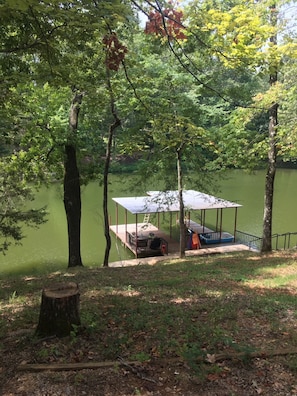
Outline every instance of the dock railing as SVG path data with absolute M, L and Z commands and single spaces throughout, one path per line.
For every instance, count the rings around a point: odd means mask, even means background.
M 251 250 L 261 251 L 262 242 L 262 238 L 254 235 L 237 230 L 236 231 L 236 237 L 235 239 L 237 243 L 239 243 L 238 242 L 248 246 Z
M 283 250 L 295 248 L 297 247 L 297 232 L 288 232 L 280 234 L 277 233 L 272 235 L 271 240 L 272 238 L 272 250 Z M 240 242 L 250 247 L 250 249 L 260 251 L 262 247 L 262 237 L 260 237 L 240 231 L 236 230 L 236 242 Z
M 296 248 L 297 244 L 297 232 L 287 232 L 289 233 L 277 234 L 273 234 L 272 237 L 272 241 L 273 249 L 275 250 L 279 250 L 283 249 L 284 250 L 289 249 Z

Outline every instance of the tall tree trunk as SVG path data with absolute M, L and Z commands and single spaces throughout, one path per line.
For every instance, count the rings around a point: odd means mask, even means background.
M 274 187 L 274 183 L 276 171 L 276 161 L 277 157 L 276 148 L 276 141 L 277 119 L 277 111 L 278 107 L 275 103 L 270 110 L 269 133 L 269 142 L 268 165 L 265 181 L 264 213 L 263 224 L 263 229 L 262 252 L 270 252 L 272 249 L 272 227 L 273 205 Z
M 179 257 L 184 259 L 185 255 L 186 235 L 185 237 L 186 230 L 184 218 L 184 211 L 183 190 L 183 182 L 182 173 L 181 158 L 181 154 L 182 150 L 181 148 L 177 150 L 177 165 L 178 187 L 179 209 L 179 216 L 180 238 L 180 248 Z
M 263 253 L 272 251 L 272 225 L 273 207 L 274 185 L 276 170 L 277 151 L 276 149 L 278 114 L 278 103 L 273 103 L 269 110 L 269 141 L 268 162 L 268 166 L 266 174 L 265 185 L 264 210 L 262 245 L 261 252 Z M 276 65 L 270 65 L 271 71 L 269 82 L 271 87 L 276 84 L 278 78 Z M 270 10 L 271 14 L 270 18 L 272 27 L 276 27 L 277 23 L 277 16 L 276 5 L 271 5 Z M 270 37 L 270 41 L 272 45 L 277 45 L 277 35 Z
M 108 198 L 108 182 L 109 168 L 111 156 L 114 132 L 117 127 L 121 125 L 121 122 L 117 115 L 115 106 L 115 102 L 111 85 L 110 79 L 109 70 L 107 70 L 107 86 L 110 94 L 110 98 L 111 112 L 114 118 L 114 122 L 109 126 L 108 140 L 106 149 L 106 153 L 104 169 L 103 182 L 103 201 L 104 223 L 104 229 L 106 244 L 103 266 L 108 268 L 109 257 L 111 246 L 111 240 L 109 226 Z
M 81 243 L 80 239 L 81 235 L 81 201 L 80 176 L 77 164 L 76 152 L 76 148 L 74 143 L 78 125 L 78 117 L 83 94 L 75 93 L 74 97 L 71 104 L 69 120 L 70 136 L 69 142 L 65 146 L 65 154 L 64 167 L 65 171 L 64 180 L 64 205 L 66 214 L 68 231 L 68 267 L 82 266 L 81 251 Z

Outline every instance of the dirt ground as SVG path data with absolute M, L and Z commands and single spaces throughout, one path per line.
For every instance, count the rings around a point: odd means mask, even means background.
M 116 358 L 109 364 L 98 368 L 98 363 L 104 363 L 104 358 L 98 344 L 100 332 L 92 333 L 86 331 L 74 337 L 39 339 L 34 338 L 35 327 L 29 327 L 36 322 L 36 316 L 31 317 L 35 310 L 27 310 L 28 319 L 19 322 L 27 329 L 11 325 L 17 316 L 21 317 L 22 304 L 13 306 L 13 314 L 3 315 L 2 323 L 6 323 L 6 330 L 0 328 L 0 396 L 154 396 L 252 396 L 256 395 L 283 396 L 297 396 L 297 326 L 294 302 L 297 296 L 295 276 L 296 272 L 296 259 L 294 255 L 292 263 L 289 256 L 287 267 L 278 264 L 284 261 L 267 257 L 267 265 L 271 274 L 273 263 L 275 274 L 294 275 L 291 286 L 276 289 L 280 296 L 291 296 L 290 309 L 280 308 L 270 314 L 275 325 L 271 327 L 270 316 L 247 314 L 239 310 L 236 311 L 236 321 L 240 331 L 237 336 L 239 345 L 253 345 L 255 351 L 273 351 L 270 356 L 258 354 L 243 356 L 232 355 L 225 358 L 231 350 L 229 345 L 218 345 L 217 352 L 224 355 L 209 355 L 198 363 L 175 355 L 175 351 L 169 350 L 167 355 L 155 354 L 148 337 L 149 348 L 152 348 L 149 361 L 130 362 L 128 357 L 133 355 L 131 349 L 124 350 L 125 356 L 117 357 L 118 349 L 111 356 Z M 216 269 L 216 279 L 208 276 L 195 281 L 194 286 L 186 286 L 192 290 L 198 285 L 205 286 L 207 290 L 216 290 L 216 287 L 234 289 L 233 299 L 239 307 L 245 308 L 252 295 L 264 293 L 265 289 L 257 288 L 257 282 L 251 292 L 241 286 L 240 282 L 226 279 L 224 270 L 227 261 L 229 270 L 238 268 L 242 271 L 244 263 L 241 259 L 227 257 L 215 265 L 212 263 L 210 269 Z M 77 272 L 77 277 L 84 286 L 82 290 L 83 310 L 93 305 L 94 309 L 101 309 L 101 316 L 112 307 L 109 292 L 105 298 L 101 296 L 94 298 L 89 293 L 95 286 L 100 289 L 98 275 L 107 277 L 101 284 L 113 285 L 112 280 L 121 284 L 128 284 L 121 278 L 115 281 L 115 273 L 95 271 Z M 134 277 L 134 282 L 139 281 L 138 286 L 145 284 L 148 275 L 153 269 L 140 268 L 116 272 L 117 276 L 125 276 L 129 281 Z M 117 316 L 111 316 L 105 331 L 117 340 L 124 331 Z M 266 262 L 264 257 L 258 264 L 258 258 L 250 257 L 254 261 L 253 268 L 248 261 L 246 265 L 248 269 L 261 269 L 260 275 L 253 275 L 255 279 L 262 282 Z M 184 275 L 179 266 L 170 268 L 168 273 L 155 272 L 154 278 L 163 273 L 164 279 L 180 279 Z M 85 363 L 97 365 L 97 368 L 74 369 L 70 366 L 65 370 L 57 370 L 55 365 L 63 363 L 69 365 Z M 133 343 L 138 345 L 138 357 L 142 357 L 143 345 L 141 338 L 146 339 L 143 328 L 134 334 Z M 47 364 L 47 370 L 37 371 L 27 365 Z M 122 301 L 125 292 L 130 295 L 133 291 L 121 289 L 121 294 L 116 294 L 117 302 Z M 171 287 L 164 288 L 164 298 L 172 299 Z M 178 333 L 176 324 L 176 336 L 171 329 L 166 335 L 174 340 Z M 201 300 L 197 297 L 195 309 L 198 313 Z M 6 283 L 10 290 L 16 290 L 17 285 Z M 203 321 L 202 313 L 199 317 L 191 317 L 191 320 Z M 221 303 L 228 306 L 230 301 L 228 296 Z M 101 348 L 111 346 L 101 341 Z M 203 266 L 207 272 L 207 262 Z M 210 309 L 214 309 L 215 305 L 210 305 Z M 240 298 L 244 302 L 240 306 Z M 147 333 L 152 330 L 148 326 Z M 36 292 L 37 285 L 32 290 Z M 221 272 L 221 279 L 217 278 Z M 143 278 L 145 283 L 139 282 Z M 187 309 L 186 302 L 183 309 Z M 199 267 L 199 273 L 203 270 Z M 154 295 L 147 297 L 152 299 Z
M 20 366 L 24 368 L 26 363 L 34 363 L 34 346 L 25 345 L 28 335 L 20 330 L 5 339 L 2 348 L 0 371 L 0 395 L 5 396 L 96 396 L 101 395 L 108 396 L 157 395 L 176 395 L 185 396 L 200 395 L 204 396 L 259 395 L 267 395 L 290 396 L 297 395 L 297 379 L 284 363 L 285 357 L 277 357 L 270 358 L 258 357 L 245 361 L 241 359 L 232 359 L 222 360 L 217 366 L 220 370 L 215 371 L 202 378 L 189 367 L 184 361 L 177 359 L 162 360 L 158 359 L 136 365 L 124 360 L 119 360 L 107 367 L 92 369 L 55 371 L 47 370 L 43 371 L 19 370 Z M 62 341 L 56 339 L 43 342 L 45 347 L 53 346 Z M 61 361 L 58 355 L 53 362 L 53 358 L 48 359 L 48 364 L 53 366 Z M 67 363 L 77 363 L 81 359 L 73 354 Z M 212 365 L 210 357 L 210 362 L 205 364 Z

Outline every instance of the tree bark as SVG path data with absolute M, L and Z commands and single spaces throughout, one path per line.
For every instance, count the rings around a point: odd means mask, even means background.
M 276 145 L 278 117 L 278 103 L 273 103 L 269 111 L 269 140 L 268 163 L 265 182 L 264 212 L 263 223 L 263 231 L 261 253 L 271 252 L 272 248 L 272 225 L 273 207 L 274 185 L 276 170 L 276 166 L 277 154 Z M 277 66 L 271 64 L 271 72 L 269 81 L 271 87 L 278 81 Z M 276 6 L 274 5 L 270 7 L 271 15 L 271 25 L 276 27 L 277 21 L 277 17 Z M 271 36 L 270 41 L 273 45 L 277 44 L 277 36 Z
M 114 122 L 109 126 L 108 140 L 106 148 L 106 153 L 104 169 L 103 182 L 103 202 L 104 224 L 104 229 L 106 244 L 103 266 L 106 267 L 108 266 L 110 250 L 111 248 L 111 240 L 109 226 L 108 200 L 108 180 L 109 170 L 111 155 L 114 132 L 117 127 L 121 125 L 121 122 L 117 115 L 113 93 L 110 80 L 109 70 L 107 68 L 107 86 L 110 94 L 110 98 L 111 112 L 114 118 Z
M 77 283 L 69 283 L 56 286 L 56 287 L 42 289 L 42 298 L 40 310 L 39 321 L 36 331 L 36 335 L 44 337 L 53 336 L 63 337 L 69 335 L 73 330 L 73 326 L 78 326 L 81 324 L 79 314 L 79 289 Z
M 81 257 L 81 200 L 80 177 L 79 170 L 77 165 L 76 150 L 75 144 L 70 142 L 75 140 L 75 136 L 77 131 L 79 110 L 82 99 L 82 94 L 78 94 L 76 93 L 71 104 L 69 121 L 70 133 L 69 143 L 65 144 L 65 154 L 64 167 L 65 171 L 64 180 L 64 205 L 67 219 L 68 237 L 68 267 L 82 266 L 83 265 Z
M 186 243 L 185 238 L 185 233 L 186 231 L 184 217 L 184 211 L 183 190 L 183 182 L 182 175 L 181 158 L 181 154 L 182 150 L 181 148 L 177 150 L 177 166 L 178 186 L 179 208 L 179 216 L 180 238 L 180 248 L 179 257 L 184 259 L 185 255 L 185 247 Z
M 274 183 L 276 171 L 276 161 L 277 157 L 276 150 L 276 137 L 277 115 L 277 103 L 270 110 L 269 135 L 269 142 L 268 165 L 265 181 L 264 213 L 263 223 L 263 227 L 262 252 L 270 252 L 272 249 L 272 227 L 273 205 L 274 187 Z

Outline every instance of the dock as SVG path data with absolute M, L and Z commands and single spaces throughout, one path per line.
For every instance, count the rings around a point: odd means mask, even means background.
M 177 254 L 180 250 L 180 241 L 172 239 L 172 215 L 170 218 L 170 228 L 169 235 L 159 229 L 159 215 L 162 213 L 176 213 L 178 219 L 180 211 L 179 190 L 169 191 L 147 191 L 147 196 L 133 197 L 123 197 L 111 198 L 115 202 L 116 210 L 116 225 L 110 225 L 110 229 L 122 243 L 125 246 L 137 257 L 135 258 L 168 254 Z M 242 206 L 238 203 L 232 202 L 197 191 L 193 190 L 183 190 L 182 197 L 186 210 L 183 215 L 185 218 L 185 225 L 187 229 L 193 231 L 192 237 L 196 239 L 198 234 L 215 233 L 205 226 L 206 222 L 206 211 L 211 210 L 216 210 L 216 230 L 219 234 L 219 238 L 211 238 L 212 250 L 217 239 L 221 246 L 224 243 L 232 243 L 233 237 L 230 233 L 231 241 L 223 240 L 221 237 L 223 229 L 222 223 L 223 215 L 223 210 L 231 209 L 235 210 L 234 217 L 234 231 L 236 227 L 237 209 Z M 190 218 L 190 212 L 201 211 L 202 224 L 198 224 Z M 151 214 L 157 215 L 157 220 L 158 228 L 151 224 L 149 219 Z M 135 224 L 127 224 L 128 214 L 129 213 L 135 216 Z M 119 210 L 124 210 L 125 224 L 119 224 L 118 220 L 123 217 L 120 216 Z M 139 222 L 139 216 L 144 216 L 143 221 Z M 197 244 L 192 244 L 193 248 Z M 207 241 L 208 242 L 208 235 L 206 235 Z
M 112 225 L 111 224 L 110 229 L 121 242 L 127 248 L 137 257 L 136 249 L 130 245 L 127 239 L 127 233 L 135 234 L 140 238 L 145 238 L 158 237 L 167 241 L 168 245 L 168 255 L 173 258 L 178 257 L 180 248 L 179 241 L 173 239 L 167 234 L 149 222 L 147 223 L 130 224 Z M 186 256 L 199 255 L 205 255 L 217 253 L 224 253 L 237 251 L 250 250 L 248 246 L 234 242 L 229 243 L 223 243 L 211 245 L 202 245 L 201 249 L 186 250 Z M 187 226 L 197 233 L 210 232 L 214 231 L 197 223 L 191 220 Z M 161 257 L 149 257 L 145 258 L 141 258 L 141 262 L 153 263 L 159 261 Z M 167 255 L 165 256 L 160 256 L 164 259 Z M 132 258 L 132 263 L 135 262 Z M 132 266 L 133 264 L 127 264 Z
M 173 254 L 179 252 L 179 242 L 173 239 L 167 234 L 159 229 L 151 223 L 138 223 L 136 229 L 136 224 L 131 224 L 111 225 L 110 229 L 123 244 L 136 256 L 136 251 L 134 247 L 130 245 L 127 239 L 127 232 L 131 234 L 137 234 L 138 237 L 143 238 L 147 238 L 156 237 L 161 238 L 167 241 L 168 245 L 168 254 Z
M 214 232 L 213 230 L 208 228 L 208 227 L 202 225 L 192 220 L 186 219 L 185 222 L 187 228 L 192 230 L 193 231 L 198 234 L 205 233 L 209 233 Z

